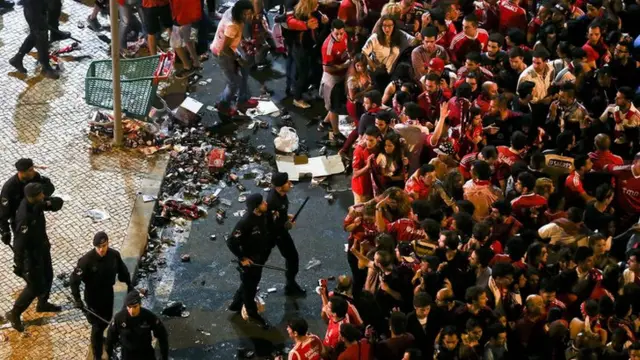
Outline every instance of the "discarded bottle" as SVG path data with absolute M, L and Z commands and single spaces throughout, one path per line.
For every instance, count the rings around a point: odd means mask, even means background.
M 310 270 L 310 269 L 318 266 L 321 265 L 321 261 L 315 258 L 312 258 L 308 263 L 306 267 L 306 270 Z

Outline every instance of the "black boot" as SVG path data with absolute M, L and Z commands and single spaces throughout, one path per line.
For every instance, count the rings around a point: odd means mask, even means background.
M 27 69 L 23 66 L 23 59 L 24 55 L 19 53 L 13 57 L 9 60 L 9 64 L 13 66 L 19 72 L 25 74 L 27 73 Z
M 242 309 L 243 304 L 241 300 L 240 301 L 236 301 L 234 300 L 227 308 L 228 311 L 239 313 Z
M 38 303 L 36 310 L 38 312 L 59 312 L 63 309 L 60 306 L 50 303 L 48 301 L 44 303 Z
M 9 322 L 10 322 L 12 327 L 17 331 L 19 332 L 23 332 L 24 331 L 24 327 L 21 320 L 19 315 L 14 313 L 13 311 L 10 311 L 6 313 L 6 317 Z
M 71 37 L 71 33 L 67 31 L 63 31 L 58 29 L 52 29 L 51 32 L 50 38 L 50 42 L 53 42 L 68 39 Z
M 286 286 L 285 287 L 285 295 L 288 296 L 302 296 L 306 295 L 306 290 L 302 288 L 298 283 L 294 281 L 288 282 Z
M 59 79 L 60 75 L 58 71 L 50 67 L 46 67 L 48 68 L 43 68 L 41 71 L 41 73 L 44 77 L 55 80 Z

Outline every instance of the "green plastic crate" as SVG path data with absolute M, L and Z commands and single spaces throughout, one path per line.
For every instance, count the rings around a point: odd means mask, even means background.
M 122 113 L 135 118 L 145 118 L 148 114 L 157 89 L 157 82 L 154 77 L 154 73 L 158 67 L 161 55 L 140 58 L 120 60 L 121 82 L 121 103 Z M 85 80 L 85 100 L 87 104 L 107 109 L 113 109 L 112 60 L 101 60 L 90 63 Z

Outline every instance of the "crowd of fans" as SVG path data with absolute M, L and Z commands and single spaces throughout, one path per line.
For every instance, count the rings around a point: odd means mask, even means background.
M 323 280 L 317 291 L 323 299 L 322 315 L 329 325 L 323 340 L 309 333 L 305 320 L 293 319 L 287 328 L 296 345 L 289 359 L 314 359 L 309 353 L 342 360 L 491 359 L 640 359 L 640 263 L 639 234 L 640 194 L 640 113 L 633 104 L 638 86 L 638 51 L 633 42 L 640 33 L 640 3 L 627 0 L 548 0 L 416 1 L 342 0 L 337 10 L 313 0 L 292 0 L 275 20 L 282 27 L 290 56 L 287 60 L 288 91 L 297 107 L 308 108 L 307 89 L 318 82 L 327 112 L 318 130 L 329 130 L 329 139 L 341 148 L 340 154 L 351 160 L 354 203 L 343 223 L 349 235 L 347 257 L 352 274 L 339 277 L 337 289 L 329 293 Z M 346 139 L 338 130 L 338 115 L 346 112 L 357 127 Z

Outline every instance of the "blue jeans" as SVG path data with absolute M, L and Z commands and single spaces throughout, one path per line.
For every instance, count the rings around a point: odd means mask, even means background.
M 249 71 L 247 67 L 240 66 L 236 61 L 234 57 L 227 55 L 221 55 L 217 57 L 217 61 L 221 69 L 227 83 L 225 88 L 219 98 L 220 105 L 225 106 L 231 106 L 236 98 L 238 103 L 246 102 L 250 97 L 248 87 L 248 83 Z
M 296 75 L 296 71 L 295 62 L 292 54 L 290 50 L 289 53 L 286 59 L 285 67 L 286 77 L 286 89 L 290 89 L 291 90 L 292 85 L 295 84 Z

